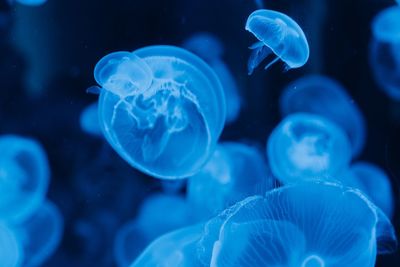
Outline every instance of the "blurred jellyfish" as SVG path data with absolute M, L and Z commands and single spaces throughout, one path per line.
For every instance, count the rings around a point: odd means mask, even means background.
M 390 181 L 386 173 L 379 167 L 373 164 L 366 162 L 357 162 L 350 166 L 349 172 L 343 181 L 343 183 L 361 190 L 364 193 L 369 197 L 371 201 L 381 209 L 390 219 L 393 215 L 394 209 L 394 199 Z
M 102 136 L 101 128 L 100 127 L 98 117 L 98 106 L 97 102 L 91 104 L 84 109 L 81 114 L 80 119 L 80 124 L 81 128 L 84 132 L 94 136 Z
M 32 6 L 38 6 L 43 4 L 46 3 L 47 0 L 7 0 L 12 3 L 15 2 L 25 5 Z
M 394 6 L 383 10 L 372 20 L 372 38 L 370 48 L 370 61 L 374 76 L 381 89 L 390 97 L 395 100 L 400 101 L 400 6 Z
M 334 80 L 322 75 L 307 75 L 289 84 L 280 97 L 280 109 L 283 116 L 294 113 L 301 112 L 305 112 L 320 115 L 339 125 L 348 136 L 353 152 L 353 157 L 359 155 L 363 148 L 366 140 L 366 127 L 364 118 L 358 106 L 351 98 L 340 84 Z
M 255 147 L 239 143 L 227 142 L 218 145 L 213 155 L 205 167 L 197 174 L 188 179 L 188 186 L 187 190 L 188 204 L 190 208 L 191 216 L 197 220 L 204 220 L 214 216 L 228 207 L 249 196 L 260 194 L 262 195 L 273 187 L 273 182 L 271 177 L 265 160 L 261 152 Z
M 128 267 L 150 242 L 162 235 L 166 233 L 188 225 L 189 221 L 187 206 L 186 201 L 183 197 L 175 195 L 165 194 L 156 194 L 146 199 L 140 209 L 137 218 L 121 227 L 117 234 L 114 244 L 114 253 L 116 261 L 119 267 Z
M 309 48 L 308 43 L 303 31 L 295 21 L 285 14 L 271 10 L 261 9 L 255 11 L 249 15 L 246 24 L 245 29 L 253 34 L 259 41 L 250 46 L 250 49 L 253 50 L 248 61 L 248 74 L 251 75 L 256 67 L 265 59 L 271 55 L 276 57 L 266 65 L 265 69 L 267 69 L 280 59 L 285 63 L 287 69 L 298 68 L 304 65 L 307 61 L 309 57 Z
M 62 216 L 56 205 L 47 200 L 34 214 L 22 223 L 17 225 L 16 227 L 18 238 L 22 245 L 24 250 L 25 257 L 23 265 L 25 267 L 37 267 L 42 265 L 56 250 L 61 240 L 63 232 L 63 225 L 64 225 Z
M 16 222 L 22 221 L 36 211 L 44 200 L 48 188 L 49 178 L 49 169 L 47 157 L 43 149 L 39 143 L 32 139 L 22 137 L 14 135 L 2 135 L 0 139 L 0 220 Z
M 22 266 L 22 261 L 24 257 L 23 250 L 20 243 L 17 238 L 15 232 L 11 228 L 4 224 L 0 222 L 0 267 L 17 267 Z
M 204 236 L 199 243 L 199 255 L 202 262 L 211 266 L 226 267 L 233 267 L 290 266 L 299 266 L 303 267 L 316 266 L 333 266 L 374 267 L 377 253 L 391 253 L 397 248 L 397 242 L 393 227 L 388 218 L 359 191 L 332 183 L 314 182 L 289 185 L 269 192 L 264 196 L 254 196 L 240 202 L 209 222 L 205 227 Z
M 202 235 L 204 226 L 203 224 L 196 225 L 180 229 L 164 235 L 152 242 L 134 262 L 130 267 L 149 267 L 153 266 L 164 267 L 197 267 L 202 266 L 197 256 L 197 244 Z
M 218 78 L 213 70 L 203 61 L 193 54 L 181 48 L 170 46 L 150 46 L 131 52 L 117 52 L 109 54 L 100 60 L 95 67 L 94 74 L 96 80 L 102 87 L 99 103 L 99 117 L 102 130 L 107 140 L 119 154 L 123 158 L 134 167 L 148 174 L 159 178 L 172 179 L 187 177 L 199 171 L 211 155 L 224 125 L 225 119 L 225 99 L 222 87 Z
M 281 122 L 272 132 L 268 140 L 267 149 L 267 154 L 269 163 L 271 170 L 275 177 L 283 183 L 290 183 L 302 180 L 319 179 L 323 180 L 336 179 L 335 175 L 346 169 L 351 159 L 351 149 L 349 141 L 342 130 L 333 123 L 323 117 L 317 115 L 304 113 L 295 113 L 284 118 Z
M 227 66 L 222 59 L 223 53 L 223 45 L 218 38 L 210 33 L 200 32 L 193 35 L 185 40 L 183 44 L 183 47 L 191 51 L 204 59 L 215 72 L 220 80 L 225 94 L 226 104 L 226 122 L 231 123 L 235 121 L 239 115 L 242 103 L 238 88 L 235 79 Z

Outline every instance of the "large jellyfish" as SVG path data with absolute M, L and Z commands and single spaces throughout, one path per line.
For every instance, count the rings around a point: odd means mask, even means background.
M 0 267 L 18 267 L 22 266 L 22 261 L 24 256 L 24 252 L 20 242 L 19 242 L 14 230 L 5 224 L 0 222 Z
M 252 51 L 248 61 L 248 74 L 251 75 L 256 67 L 265 59 L 269 56 L 274 56 L 273 60 L 268 63 L 265 68 L 266 69 L 275 63 L 280 59 L 285 63 L 287 69 L 298 68 L 304 65 L 307 61 L 309 57 L 309 48 L 307 40 L 303 31 L 297 23 L 290 17 L 282 13 L 271 10 L 261 9 L 255 11 L 249 15 L 246 24 L 245 29 L 253 34 L 259 41 L 249 47 Z
M 80 124 L 81 128 L 84 132 L 94 136 L 102 136 L 102 134 L 99 122 L 98 115 L 98 104 L 97 102 L 89 105 L 82 111 L 80 118 Z
M 217 214 L 228 207 L 249 196 L 259 194 L 263 194 L 273 187 L 273 180 L 270 175 L 265 158 L 258 148 L 240 143 L 226 142 L 218 145 L 212 157 L 204 168 L 197 174 L 189 178 L 187 191 L 188 203 L 192 217 L 201 220 L 207 219 Z
M 183 47 L 193 52 L 205 60 L 216 73 L 220 80 L 225 94 L 226 104 L 226 123 L 232 123 L 238 118 L 242 104 L 241 98 L 239 92 L 235 79 L 228 67 L 223 60 L 223 45 L 218 38 L 210 33 L 200 32 L 193 35 L 184 41 Z
M 99 117 L 102 130 L 107 140 L 122 158 L 138 169 L 148 174 L 159 178 L 172 179 L 187 177 L 199 171 L 211 155 L 224 125 L 225 119 L 225 99 L 222 87 L 218 78 L 213 70 L 203 61 L 193 54 L 183 49 L 172 46 L 150 46 L 131 52 L 117 52 L 109 54 L 100 60 L 95 67 L 94 74 L 96 81 L 102 86 L 99 103 Z
M 280 98 L 280 108 L 282 116 L 298 112 L 304 112 L 316 114 L 325 117 L 335 123 L 345 131 L 351 144 L 353 152 L 353 157 L 359 155 L 364 146 L 366 138 L 366 127 L 364 118 L 358 106 L 339 83 L 328 77 L 320 75 L 307 75 L 289 84 L 285 89 Z
M 21 221 L 28 217 L 37 210 L 44 200 L 48 188 L 49 178 L 49 169 L 47 157 L 44 150 L 39 143 L 32 139 L 22 137 L 14 135 L 4 135 L 0 137 L 0 220 L 4 220 L 8 221 L 17 222 Z
M 383 10 L 372 20 L 372 38 L 370 46 L 370 61 L 374 76 L 381 89 L 390 97 L 395 100 L 400 101 L 400 6 L 397 5 Z
M 168 232 L 187 226 L 189 223 L 189 219 L 186 201 L 183 197 L 175 195 L 165 194 L 156 194 L 146 199 L 140 209 L 137 217 L 132 221 L 125 224 L 118 232 L 114 244 L 114 251 L 115 259 L 119 267 L 128 267 L 133 261 L 143 250 L 147 245 L 160 236 Z
M 336 179 L 335 175 L 346 169 L 351 159 L 351 147 L 346 135 L 341 129 L 329 120 L 317 115 L 305 113 L 295 113 L 286 117 L 282 121 L 273 131 L 268 139 L 267 150 L 267 154 L 270 168 L 275 177 L 283 183 L 289 183 L 301 180 L 318 179 Z
M 349 266 L 356 267 L 374 267 L 377 253 L 389 253 L 395 250 L 397 246 L 397 242 L 392 224 L 382 211 L 367 199 L 360 191 L 337 184 L 321 182 L 309 182 L 285 186 L 269 192 L 264 196 L 256 196 L 248 198 L 240 202 L 209 222 L 205 228 L 204 236 L 199 243 L 200 260 L 207 266 L 217 267 L 246 267 L 277 266 L 322 267 L 326 266 L 337 267 Z

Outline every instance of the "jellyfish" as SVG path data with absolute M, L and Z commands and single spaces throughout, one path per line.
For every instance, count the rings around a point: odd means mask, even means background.
M 81 114 L 80 119 L 80 124 L 81 128 L 84 132 L 94 136 L 102 136 L 102 132 L 99 124 L 98 115 L 98 106 L 97 102 L 91 104 L 84 109 Z
M 177 47 L 160 45 L 147 47 L 131 52 L 117 52 L 109 54 L 100 60 L 95 67 L 94 74 L 96 81 L 101 86 L 99 102 L 99 118 L 102 131 L 108 141 L 120 156 L 134 167 L 149 175 L 163 179 L 172 179 L 183 178 L 194 174 L 205 164 L 215 148 L 216 144 L 225 122 L 225 97 L 219 80 L 214 71 L 203 61 L 192 53 Z
M 221 82 L 224 91 L 226 103 L 226 123 L 229 124 L 234 122 L 238 118 L 242 104 L 242 101 L 239 92 L 239 90 L 234 77 L 230 70 L 223 60 L 223 45 L 218 38 L 210 33 L 200 32 L 193 35 L 184 41 L 183 47 L 203 58 L 215 72 Z
M 21 243 L 19 242 L 14 230 L 10 227 L 0 221 L 0 267 L 18 267 L 22 266 L 22 261 L 24 257 L 24 252 L 21 246 Z
M 267 69 L 280 59 L 285 63 L 287 69 L 298 68 L 304 65 L 307 61 L 309 57 L 309 48 L 307 40 L 303 31 L 297 23 L 290 17 L 282 13 L 271 10 L 261 9 L 255 11 L 249 15 L 246 24 L 245 29 L 253 34 L 259 41 L 249 47 L 252 51 L 248 61 L 248 74 L 251 75 L 256 67 L 265 59 L 270 55 L 275 57 L 266 65 L 265 69 Z
M 191 216 L 197 220 L 203 220 L 211 218 L 228 207 L 245 198 L 257 194 L 262 194 L 273 188 L 273 181 L 269 173 L 269 169 L 266 163 L 266 159 L 258 148 L 245 144 L 233 142 L 226 142 L 218 145 L 213 155 L 205 167 L 198 173 L 188 179 L 187 195 Z
M 265 196 L 256 196 L 250 197 L 238 203 L 206 224 L 203 236 L 199 242 L 199 258 L 203 264 L 209 266 L 228 267 L 288 266 L 311 267 L 336 266 L 373 267 L 376 260 L 376 254 L 390 253 L 396 250 L 397 242 L 393 226 L 383 212 L 366 198 L 360 191 L 335 183 L 317 182 L 306 182 L 289 185 L 267 192 Z
M 284 118 L 276 128 L 272 132 L 268 139 L 267 146 L 267 154 L 270 168 L 274 176 L 283 183 L 290 183 L 302 180 L 319 179 L 332 180 L 337 180 L 335 176 L 347 168 L 351 159 L 351 146 L 344 132 L 335 124 L 321 116 L 307 113 L 295 113 Z
M 167 194 L 156 194 L 146 199 L 141 207 L 137 216 L 135 219 L 127 223 L 119 229 L 114 242 L 114 257 L 119 267 L 128 267 L 149 243 L 150 244 L 153 240 L 166 233 L 186 226 L 189 224 L 188 208 L 185 200 L 182 196 Z
M 366 127 L 364 118 L 358 106 L 339 83 L 328 77 L 320 75 L 307 75 L 289 84 L 285 89 L 280 98 L 280 111 L 283 116 L 298 112 L 306 112 L 322 116 L 337 124 L 346 133 L 351 144 L 353 157 L 359 156 L 364 146 L 366 139 Z
M 22 221 L 35 212 L 44 200 L 47 192 L 50 174 L 48 160 L 45 152 L 40 144 L 35 140 L 15 135 L 4 135 L 0 137 L 0 220 L 12 222 L 17 222 Z
M 370 62 L 375 79 L 381 89 L 393 100 L 400 101 L 400 7 L 398 6 L 393 6 L 383 10 L 372 20 L 372 39 L 370 43 Z
M 202 266 L 197 256 L 197 244 L 202 235 L 204 226 L 203 224 L 197 224 L 168 233 L 160 237 L 151 243 L 143 252 L 132 264 L 127 266 L 134 267 L 154 266 L 163 267 L 168 267 L 172 266 L 177 267 L 198 267 Z

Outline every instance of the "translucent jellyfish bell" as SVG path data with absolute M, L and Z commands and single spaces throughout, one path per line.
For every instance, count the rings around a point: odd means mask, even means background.
M 302 267 L 315 266 L 336 266 L 373 267 L 375 263 L 377 253 L 389 253 L 395 251 L 397 247 L 397 242 L 393 226 L 385 215 L 359 191 L 336 184 L 320 182 L 310 182 L 285 186 L 269 192 L 264 196 L 251 197 L 240 202 L 209 222 L 205 227 L 204 235 L 199 243 L 200 260 L 204 263 L 208 263 L 213 267 L 232 267 L 291 266 L 298 266 Z
M 223 45 L 219 39 L 214 35 L 210 33 L 204 32 L 199 32 L 194 34 L 183 42 L 182 46 L 192 52 L 196 54 L 202 58 L 207 62 L 215 60 L 220 60 L 223 54 L 224 50 Z
M 246 24 L 245 29 L 253 34 L 259 41 L 250 47 L 252 51 L 248 61 L 248 72 L 250 76 L 254 70 L 264 59 L 273 54 L 276 55 L 274 59 L 266 65 L 265 69 L 269 68 L 269 67 L 280 59 L 285 63 L 288 69 L 293 68 L 298 68 L 304 65 L 307 61 L 309 57 L 309 48 L 308 43 L 303 31 L 297 23 L 290 17 L 282 13 L 271 10 L 261 9 L 255 11 L 249 15 Z
M 102 136 L 102 134 L 99 122 L 98 115 L 98 104 L 97 102 L 89 105 L 82 111 L 80 118 L 80 124 L 81 128 L 84 132 L 94 136 Z
M 132 52 L 118 52 L 110 54 L 99 61 L 95 68 L 94 74 L 97 82 L 102 86 L 99 103 L 99 117 L 102 130 L 107 140 L 122 158 L 138 169 L 148 174 L 159 178 L 172 179 L 187 177 L 197 172 L 207 161 L 214 149 L 225 122 L 225 98 L 220 82 L 212 69 L 198 57 L 183 49 L 171 46 L 150 46 Z
M 307 75 L 289 84 L 283 92 L 280 98 L 280 109 L 283 116 L 299 112 L 305 112 L 320 115 L 330 120 L 338 125 L 348 136 L 353 152 L 353 157 L 359 155 L 364 146 L 366 138 L 366 127 L 364 118 L 358 106 L 351 98 L 341 84 L 328 77 L 320 75 Z
M 302 180 L 319 179 L 334 179 L 336 175 L 346 169 L 351 159 L 351 146 L 344 132 L 335 124 L 321 116 L 304 113 L 295 113 L 284 118 L 281 122 L 272 132 L 268 139 L 267 150 L 267 154 L 270 168 L 275 177 L 283 183 L 290 183 Z
M 24 257 L 24 253 L 20 243 L 17 238 L 16 234 L 10 227 L 5 224 L 0 222 L 0 267 L 18 267 L 22 266 L 22 262 Z
M 400 31 L 399 27 L 400 23 L 400 6 L 393 6 L 388 8 L 387 8 L 382 11 L 376 15 L 372 22 L 372 31 L 373 37 L 381 41 L 389 43 L 395 43 L 400 41 Z
M 0 139 L 0 220 L 16 222 L 22 221 L 36 211 L 36 210 L 43 202 L 48 188 L 49 178 L 49 169 L 47 157 L 41 145 L 34 140 L 14 135 L 2 135 Z

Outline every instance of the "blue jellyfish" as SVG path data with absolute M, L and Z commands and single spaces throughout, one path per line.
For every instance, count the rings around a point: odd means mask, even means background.
M 22 137 L 14 135 L 4 135 L 0 137 L 0 197 L 0 220 L 16 222 L 22 221 L 33 213 L 43 202 L 48 188 L 49 178 L 50 175 L 47 157 L 43 149 L 39 143 L 32 139 Z
M 249 49 L 253 50 L 248 61 L 248 74 L 251 75 L 256 67 L 265 59 L 274 53 L 275 58 L 266 65 L 265 69 L 267 69 L 280 59 L 285 63 L 287 69 L 298 68 L 304 65 L 307 61 L 309 57 L 309 48 L 308 43 L 303 31 L 295 21 L 285 14 L 271 10 L 261 9 L 255 11 L 249 15 L 246 24 L 245 29 L 253 34 L 259 41 L 252 45 Z
M 320 75 L 307 75 L 289 84 L 285 89 L 280 98 L 280 109 L 283 116 L 294 113 L 301 112 L 305 112 L 320 115 L 330 120 L 338 125 L 347 134 L 353 150 L 353 157 L 359 155 L 363 148 L 366 140 L 366 127 L 364 118 L 358 106 L 347 93 L 345 89 L 336 81 L 328 77 Z
M 22 261 L 24 257 L 24 252 L 14 230 L 5 224 L 0 222 L 0 267 L 18 267 L 22 266 Z
M 335 179 L 335 175 L 346 169 L 351 159 L 351 146 L 345 134 L 342 130 L 329 120 L 317 115 L 305 113 L 295 113 L 284 118 L 281 122 L 272 132 L 268 139 L 267 150 L 269 165 L 274 176 L 283 183 L 292 183 L 300 180 L 321 179 Z
M 397 242 L 393 226 L 383 212 L 367 199 L 360 191 L 334 183 L 318 182 L 305 182 L 282 187 L 269 192 L 264 196 L 258 196 L 250 197 L 230 208 L 205 225 L 204 235 L 199 242 L 199 257 L 202 262 L 211 266 L 226 267 L 235 267 L 288 266 L 315 267 L 333 266 L 374 267 L 377 253 L 389 253 L 395 251 L 397 247 Z
M 204 226 L 202 223 L 197 225 L 191 226 L 174 231 L 164 235 L 152 242 L 134 262 L 130 267 L 140 267 L 149 266 L 168 267 L 172 266 L 177 267 L 198 267 L 202 266 L 197 256 L 197 244 L 202 236 Z
M 361 190 L 364 193 L 369 197 L 371 201 L 381 209 L 390 219 L 393 215 L 394 209 L 394 200 L 393 193 L 389 177 L 387 175 L 381 168 L 373 164 L 366 162 L 359 161 L 351 165 L 348 174 L 344 177 L 343 183 Z
M 96 102 L 91 104 L 84 109 L 81 114 L 80 119 L 80 124 L 81 128 L 84 132 L 94 136 L 102 136 L 102 134 L 99 122 L 98 115 L 98 103 Z
M 393 6 L 382 11 L 372 20 L 372 38 L 370 46 L 370 63 L 373 71 L 374 77 L 380 88 L 390 97 L 395 100 L 400 101 L 400 6 Z
M 245 198 L 257 194 L 263 194 L 273 187 L 273 181 L 269 173 L 269 169 L 266 163 L 266 159 L 258 148 L 240 143 L 226 142 L 218 145 L 213 155 L 205 167 L 198 173 L 188 179 L 187 195 L 191 216 L 199 220 L 209 219 L 228 207 Z
M 228 124 L 234 122 L 238 118 L 242 104 L 242 102 L 237 85 L 232 73 L 222 59 L 223 53 L 223 46 L 220 40 L 215 36 L 209 33 L 201 32 L 193 35 L 184 41 L 183 47 L 191 51 L 204 59 L 215 72 L 220 80 L 225 94 L 226 104 L 226 121 Z
M 96 80 L 102 87 L 99 102 L 99 119 L 103 133 L 108 141 L 121 157 L 138 169 L 148 174 L 159 178 L 172 179 L 187 177 L 199 171 L 211 155 L 214 149 L 225 122 L 225 99 L 222 87 L 218 78 L 213 70 L 203 61 L 193 54 L 183 49 L 172 46 L 150 46 L 131 52 L 117 52 L 109 54 L 100 60 L 95 67 L 94 74 Z
M 16 225 L 18 239 L 22 244 L 25 256 L 23 266 L 26 267 L 36 267 L 40 266 L 54 253 L 62 239 L 63 231 L 63 225 L 64 225 L 62 216 L 56 205 L 49 201 L 45 201 L 39 209 L 30 217 L 20 224 Z
M 148 197 L 142 205 L 136 218 L 122 226 L 118 232 L 114 244 L 114 251 L 115 259 L 119 267 L 128 267 L 134 260 L 143 250 L 143 249 L 155 239 L 168 232 L 187 226 L 189 223 L 188 209 L 186 201 L 183 197 L 177 195 L 163 194 L 155 194 L 155 195 Z
M 12 0 L 10 1 L 15 1 L 21 4 L 31 6 L 38 6 L 43 4 L 46 3 L 47 0 Z

